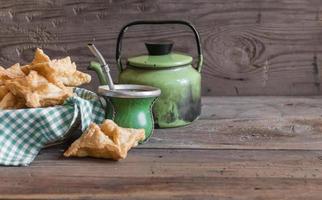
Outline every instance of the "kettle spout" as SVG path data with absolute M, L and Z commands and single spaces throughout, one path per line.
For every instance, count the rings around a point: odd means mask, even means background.
M 92 60 L 87 68 L 88 70 L 92 70 L 95 71 L 99 79 L 100 85 L 107 85 L 107 79 L 104 73 L 103 72 L 101 65 L 97 62 L 93 61 Z

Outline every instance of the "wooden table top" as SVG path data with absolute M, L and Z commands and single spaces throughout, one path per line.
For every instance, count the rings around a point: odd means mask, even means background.
M 85 158 L 81 159 L 69 159 L 61 156 L 68 144 L 61 145 L 43 150 L 30 167 L 0 167 L 0 199 L 129 199 L 279 199 L 322 199 L 322 97 L 204 97 L 203 102 L 203 114 L 199 120 L 188 126 L 179 128 L 156 130 L 149 142 L 130 151 L 127 159 L 117 162 L 100 159 Z

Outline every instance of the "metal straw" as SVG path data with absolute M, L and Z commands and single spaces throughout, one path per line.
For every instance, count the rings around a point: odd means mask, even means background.
M 103 56 L 102 55 L 95 46 L 95 45 L 90 43 L 89 42 L 88 47 L 93 54 L 98 60 L 103 67 L 103 70 L 106 76 L 110 90 L 114 90 L 115 89 L 114 86 L 112 78 L 110 74 L 110 69 Z

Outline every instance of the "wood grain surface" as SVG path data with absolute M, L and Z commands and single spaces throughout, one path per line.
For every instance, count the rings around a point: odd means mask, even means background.
M 229 199 L 238 200 L 263 199 L 297 200 L 308 199 L 316 200 L 321 199 L 322 191 L 322 135 L 320 130 L 322 104 L 321 97 L 208 97 L 203 99 L 203 113 L 200 119 L 189 126 L 173 129 L 157 129 L 149 142 L 130 151 L 126 159 L 118 162 L 100 159 L 82 158 L 64 158 L 62 154 L 64 150 L 80 133 L 75 131 L 74 138 L 62 145 L 44 149 L 29 167 L 0 167 L 0 199 L 212 199 L 225 200 Z M 243 124 L 256 129 L 243 130 Z M 293 121 L 289 119 L 302 119 L 307 121 Z
M 189 126 L 171 129 L 159 129 L 149 141 L 150 142 L 140 147 L 167 148 L 226 149 L 251 149 L 290 150 L 322 150 L 322 140 L 320 140 L 322 127 L 322 97 L 255 97 L 204 97 L 202 103 L 202 115 L 200 119 Z
M 322 194 L 322 166 L 321 161 L 322 151 L 268 151 L 240 150 L 196 150 L 138 149 L 132 151 L 126 160 L 117 162 L 95 159 L 67 159 L 62 157 L 60 148 L 52 148 L 44 151 L 29 168 L 0 168 L 0 194 L 0 199 L 220 199 L 240 199 L 244 200 L 257 199 L 297 199 L 319 199 Z
M 103 0 L 71 0 L 67 1 L 59 0 L 27 0 L 23 1 L 13 0 L 0 0 L 0 65 L 9 66 L 17 62 L 26 63 L 30 61 L 35 47 L 42 47 L 53 57 L 71 55 L 81 69 L 85 71 L 89 61 L 93 59 L 85 44 L 93 41 L 102 51 L 113 68 L 113 77 L 117 78 L 114 55 L 117 35 L 123 25 L 133 20 L 140 19 L 158 20 L 163 19 L 182 19 L 191 21 L 200 32 L 204 51 L 205 63 L 203 70 L 203 95 L 304 95 L 321 94 L 320 81 L 321 77 L 322 29 L 322 1 L 318 0 L 228 0 L 130 0 L 109 1 Z M 176 41 L 175 50 L 185 52 L 196 56 L 195 46 L 192 36 L 188 29 L 180 26 L 151 27 L 139 26 L 129 30 L 126 36 L 124 47 L 125 57 L 146 53 L 143 41 L 154 39 L 170 39 Z M 87 88 L 95 89 L 98 83 L 96 78 Z

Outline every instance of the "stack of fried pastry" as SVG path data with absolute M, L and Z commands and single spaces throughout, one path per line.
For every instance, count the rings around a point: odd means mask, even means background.
M 82 136 L 72 143 L 72 145 L 68 148 L 64 154 L 64 156 L 68 157 L 72 156 L 81 157 L 87 157 L 87 156 L 99 158 L 110 158 L 114 160 L 118 160 L 126 158 L 128 151 L 133 147 L 137 146 L 139 141 L 143 141 L 145 137 L 145 133 L 144 129 L 136 129 L 124 128 L 120 127 L 111 120 L 105 120 L 100 126 L 92 122 L 89 127 L 82 135 Z
M 81 72 L 76 69 L 76 64 L 68 57 L 60 59 L 55 59 L 51 60 L 42 50 L 37 48 L 33 61 L 29 65 L 22 66 L 18 63 L 6 69 L 0 66 L 0 109 L 10 109 L 31 108 L 52 106 L 61 104 L 69 97 L 73 95 L 73 87 L 78 86 L 85 83 L 89 83 L 91 79 L 90 75 Z

